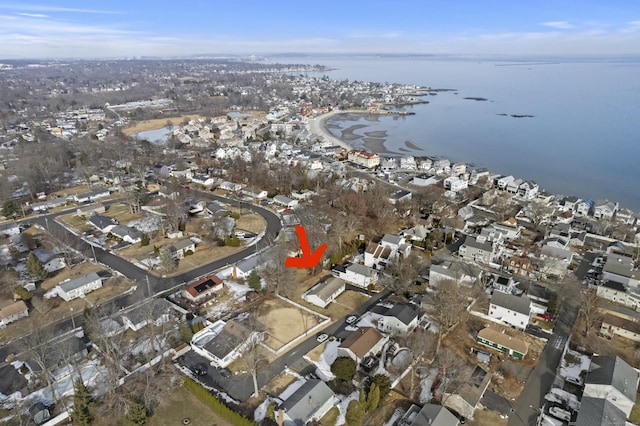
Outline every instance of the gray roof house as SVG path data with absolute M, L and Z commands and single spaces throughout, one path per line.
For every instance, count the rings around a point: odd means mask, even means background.
M 531 313 L 531 300 L 526 296 L 517 296 L 499 291 L 494 291 L 490 301 L 489 316 L 513 327 L 524 330 L 529 322 L 529 318 Z
M 405 334 L 413 330 L 418 325 L 418 311 L 416 306 L 408 303 L 398 303 L 387 310 L 378 321 L 377 327 L 379 330 L 392 335 Z
M 69 301 L 79 297 L 83 297 L 88 293 L 101 287 L 102 287 L 102 279 L 97 273 L 93 272 L 74 279 L 63 282 L 57 285 L 57 293 L 64 301 Z
M 625 425 L 627 417 L 623 411 L 618 408 L 609 401 L 605 399 L 584 396 L 581 401 L 580 408 L 575 424 L 582 426 L 620 425 Z
M 108 233 L 118 224 L 114 219 L 101 215 L 95 215 L 88 218 L 88 222 L 103 233 Z
M 488 263 L 492 261 L 494 251 L 492 243 L 488 242 L 480 241 L 476 238 L 467 236 L 464 242 L 459 249 L 459 255 L 464 259 L 468 261 L 473 261 L 481 263 Z
M 283 411 L 284 426 L 303 426 L 313 420 L 320 420 L 335 404 L 335 394 L 324 382 L 318 379 L 310 379 L 280 405 L 279 410 Z
M 118 225 L 111 229 L 110 233 L 124 241 L 128 242 L 133 244 L 141 241 L 142 236 L 142 232 L 134 228 L 128 226 L 122 225 Z
M 340 294 L 345 291 L 346 283 L 339 278 L 331 277 L 331 278 L 317 284 L 310 289 L 303 293 L 302 298 L 307 302 L 323 308 L 327 306 Z
M 459 420 L 444 406 L 433 404 L 425 404 L 415 416 L 409 425 L 410 426 L 456 426 L 459 424 Z
M 589 397 L 605 399 L 624 412 L 627 417 L 628 417 L 636 401 L 637 390 L 640 382 L 640 372 L 636 369 L 632 367 L 619 357 L 607 356 L 593 356 L 591 360 L 591 364 L 585 380 L 584 396 Z

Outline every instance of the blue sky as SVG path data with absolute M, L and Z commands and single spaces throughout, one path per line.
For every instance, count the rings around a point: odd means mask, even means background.
M 99 2 L 79 1 L 49 1 L 33 2 L 26 0 L 7 2 L 0 0 L 0 58 L 82 57 L 175 56 L 208 53 L 214 54 L 325 53 L 409 53 L 432 54 L 576 54 L 640 54 L 640 0 L 383 0 L 323 0 L 319 1 L 259 0 L 231 1 L 213 0 L 153 1 L 139 0 Z

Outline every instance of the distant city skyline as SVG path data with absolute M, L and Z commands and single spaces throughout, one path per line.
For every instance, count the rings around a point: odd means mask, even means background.
M 269 2 L 252 0 L 239 2 L 186 0 L 181 2 L 117 0 L 97 3 L 61 0 L 35 3 L 0 2 L 0 58 L 96 58 L 150 56 L 171 57 L 204 54 L 221 54 L 264 55 L 282 53 L 372 53 L 494 55 L 613 55 L 640 54 L 640 2 L 615 0 L 606 2 L 583 0 L 572 1 L 550 0 L 519 2 L 502 0 L 484 1 L 470 0 L 448 1 L 392 0 L 303 2 L 286 0 Z

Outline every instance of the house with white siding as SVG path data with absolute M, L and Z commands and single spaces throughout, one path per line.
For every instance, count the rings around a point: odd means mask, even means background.
M 56 286 L 58 295 L 65 301 L 69 301 L 79 297 L 83 297 L 88 293 L 102 287 L 102 279 L 97 273 L 93 272 L 61 283 Z
M 372 268 L 363 265 L 352 263 L 344 265 L 334 265 L 331 270 L 333 275 L 351 284 L 364 288 L 368 288 L 369 285 L 374 284 L 377 280 L 377 272 Z
M 339 278 L 333 277 L 317 284 L 302 294 L 302 299 L 310 303 L 323 308 L 327 306 L 341 294 L 345 291 L 346 283 Z
M 24 301 L 19 300 L 14 302 L 10 302 L 0 308 L 0 328 L 6 327 L 9 324 L 19 319 L 25 317 L 29 317 L 28 308 Z
M 628 417 L 636 401 L 637 392 L 640 381 L 640 372 L 631 366 L 619 357 L 609 356 L 601 356 L 593 355 L 590 366 L 584 382 L 584 391 L 583 395 L 586 397 L 605 399 L 618 408 Z
M 528 296 L 518 296 L 497 291 L 494 291 L 490 301 L 489 312 L 489 316 L 505 324 L 519 329 L 524 330 L 529 322 L 531 311 L 531 302 Z

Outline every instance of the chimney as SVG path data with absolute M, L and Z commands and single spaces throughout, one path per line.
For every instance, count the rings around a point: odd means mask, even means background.
M 233 272 L 232 274 L 234 279 L 237 279 L 237 270 L 236 265 L 234 262 L 233 268 Z
M 284 411 L 281 409 L 280 408 L 277 412 L 276 417 L 276 421 L 278 425 L 279 426 L 283 426 L 284 422 Z
M 308 400 L 308 402 L 310 405 L 313 404 L 313 400 L 311 395 L 309 395 Z

